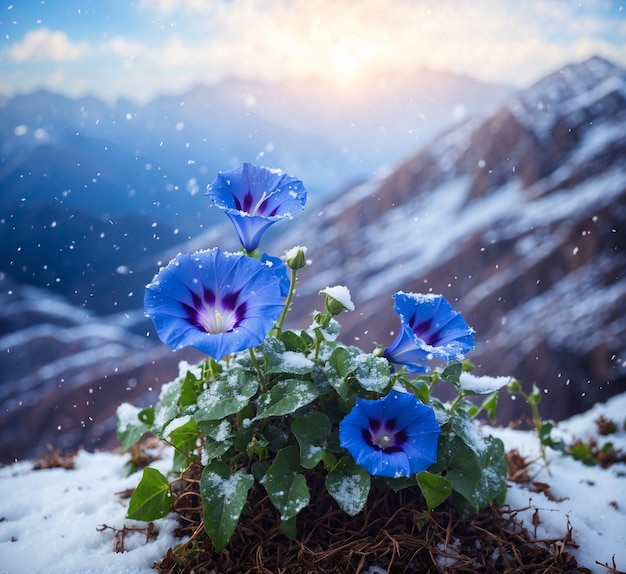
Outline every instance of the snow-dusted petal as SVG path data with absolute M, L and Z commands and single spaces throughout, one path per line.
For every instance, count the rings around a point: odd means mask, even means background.
M 358 399 L 354 408 L 340 423 L 340 444 L 349 451 L 357 463 L 364 467 L 371 475 L 391 477 L 408 476 L 426 469 L 436 461 L 437 446 L 440 429 L 432 408 L 422 403 L 413 395 L 392 390 L 387 396 L 377 400 Z
M 234 169 L 220 173 L 208 188 L 206 193 L 217 207 L 223 210 L 230 219 L 235 227 L 242 245 L 248 253 L 256 249 L 265 230 L 274 223 L 284 218 L 291 218 L 295 212 L 300 211 L 306 202 L 306 191 L 301 181 L 278 170 L 242 163 Z
M 190 254 L 180 254 L 158 273 L 146 288 L 144 303 L 147 316 L 151 318 L 162 341 L 175 350 L 191 346 L 218 360 L 231 353 L 247 349 L 261 343 L 270 331 L 284 306 L 279 275 L 263 262 L 243 255 L 223 252 L 219 248 Z
M 281 294 L 284 298 L 288 295 L 290 287 L 290 280 L 288 275 L 286 263 L 280 258 L 263 253 L 261 256 L 261 261 L 267 265 L 278 277 L 280 281 Z
M 401 319 L 401 328 L 394 342 L 384 350 L 384 355 L 390 362 L 406 366 L 409 372 L 425 372 L 427 368 L 424 363 L 435 357 L 445 360 L 461 359 L 467 351 L 474 349 L 474 331 L 466 322 L 460 312 L 456 311 L 442 295 L 406 293 L 400 292 L 394 295 L 394 309 Z

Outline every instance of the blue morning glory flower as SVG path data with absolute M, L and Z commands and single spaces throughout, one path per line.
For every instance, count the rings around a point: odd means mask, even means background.
M 217 248 L 190 254 L 180 254 L 157 274 L 146 288 L 144 303 L 146 313 L 153 321 L 160 339 L 167 345 L 176 350 L 189 346 L 193 347 L 218 360 L 231 353 L 247 349 L 260 344 L 271 330 L 283 309 L 284 301 L 281 295 L 280 278 L 273 270 L 260 260 L 248 257 L 241 253 L 226 253 Z
M 407 477 L 426 469 L 437 460 L 437 447 L 440 428 L 436 420 L 433 409 L 419 401 L 414 395 L 393 390 L 386 396 L 377 400 L 357 399 L 355 407 L 351 411 L 340 423 L 339 436 L 341 446 L 347 449 L 358 464 L 364 467 L 371 475 L 395 478 L 403 476 Z
M 242 246 L 249 253 L 256 249 L 265 230 L 274 223 L 284 218 L 291 218 L 295 212 L 301 210 L 306 202 L 306 191 L 301 181 L 284 173 L 279 170 L 256 166 L 248 163 L 243 163 L 234 169 L 220 173 L 208 188 L 207 193 L 215 205 L 224 211 L 234 224 Z
M 433 358 L 439 358 L 444 360 L 461 359 L 465 353 L 474 348 L 474 331 L 466 322 L 462 315 L 452 307 L 442 295 L 405 293 L 399 292 L 394 295 L 394 309 L 401 319 L 401 328 L 394 342 L 384 350 L 384 355 L 390 362 L 406 366 L 408 372 L 415 373 L 429 370 L 423 363 Z
M 290 284 L 290 280 L 287 269 L 286 263 L 280 258 L 263 253 L 261 256 L 261 261 L 271 268 L 278 277 L 280 281 L 281 296 L 285 297 L 289 294 Z

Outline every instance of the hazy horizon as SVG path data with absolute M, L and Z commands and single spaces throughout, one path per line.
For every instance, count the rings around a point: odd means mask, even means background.
M 71 0 L 62 4 L 1 2 L 0 25 L 3 40 L 0 46 L 0 94 L 6 97 L 42 88 L 73 97 L 93 95 L 110 103 L 121 98 L 144 104 L 160 93 L 181 93 L 198 84 L 215 84 L 227 78 L 303 84 L 303 90 L 311 86 L 310 78 L 321 78 L 349 96 L 367 88 L 375 77 L 387 73 L 407 74 L 422 69 L 456 73 L 484 82 L 523 88 L 560 67 L 598 54 L 617 63 L 626 61 L 626 12 L 620 2 L 607 0 L 578 3 L 555 0 L 518 3 L 508 0 L 426 2 L 413 0 L 357 0 L 353 2 L 324 0 L 312 3 L 301 0 L 146 0 L 99 3 L 88 0 Z

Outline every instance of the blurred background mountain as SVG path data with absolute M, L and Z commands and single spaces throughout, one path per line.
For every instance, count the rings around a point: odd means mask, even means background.
M 177 376 L 179 360 L 199 360 L 195 351 L 173 353 L 159 342 L 142 311 L 143 285 L 177 252 L 216 246 L 237 249 L 235 234 L 221 212 L 210 208 L 204 190 L 218 172 L 245 161 L 281 168 L 303 180 L 310 194 L 307 210 L 293 222 L 279 222 L 260 246 L 275 255 L 296 244 L 307 245 L 313 264 L 302 271 L 290 325 L 307 327 L 311 311 L 323 303 L 316 293 L 330 284 L 348 285 L 358 310 L 342 316 L 343 339 L 370 350 L 375 342 L 389 345 L 398 326 L 390 295 L 399 290 L 443 293 L 477 330 L 477 349 L 470 357 L 480 374 L 517 376 L 527 388 L 534 382 L 543 390 L 542 415 L 560 419 L 626 389 L 626 271 L 626 71 L 598 56 L 559 69 L 522 92 L 453 74 L 423 70 L 379 78 L 355 98 L 321 81 L 301 85 L 233 80 L 157 98 L 144 106 L 121 100 L 113 106 L 94 98 L 73 99 L 42 90 L 9 98 L 0 108 L 0 449 L 2 462 L 35 455 L 49 443 L 62 448 L 114 446 L 115 408 L 124 399 L 146 406 L 155 400 L 162 384 Z M 502 423 L 521 416 L 521 406 L 504 397 L 498 414 Z

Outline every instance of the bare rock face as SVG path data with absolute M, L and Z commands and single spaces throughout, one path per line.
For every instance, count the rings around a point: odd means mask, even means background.
M 44 289 L 14 283 L 5 274 L 0 274 L 0 405 L 0 463 L 8 463 L 16 459 L 33 458 L 49 446 L 62 449 L 109 449 L 119 446 L 115 435 L 117 406 L 124 401 L 146 406 L 156 402 L 162 385 L 178 376 L 178 362 L 184 359 L 195 362 L 199 360 L 199 352 L 174 353 L 163 345 L 132 333 L 110 317 L 106 321 L 70 304 L 64 299 Z
M 307 244 L 313 264 L 303 270 L 294 311 L 304 325 L 312 308 L 323 304 L 316 292 L 328 285 L 343 284 L 350 288 L 357 311 L 341 316 L 343 340 L 356 339 L 366 350 L 374 344 L 389 345 L 400 323 L 392 308 L 391 296 L 398 290 L 443 293 L 477 330 L 477 347 L 467 358 L 475 362 L 477 374 L 514 375 L 528 388 L 535 382 L 545 393 L 540 406 L 543 416 L 559 420 L 626 389 L 626 122 L 626 71 L 598 57 L 566 67 L 514 96 L 489 118 L 471 121 L 445 133 L 385 177 L 350 188 L 298 223 L 296 231 L 280 238 L 283 245 Z M 504 423 L 525 413 L 525 406 L 503 395 L 498 416 Z

